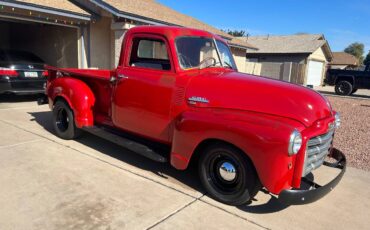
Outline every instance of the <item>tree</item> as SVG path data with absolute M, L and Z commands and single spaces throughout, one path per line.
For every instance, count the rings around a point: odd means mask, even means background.
M 351 44 L 346 48 L 345 47 L 344 52 L 351 54 L 359 59 L 359 64 L 362 64 L 364 59 L 363 54 L 364 56 L 364 45 L 363 43 L 355 42 Z
M 221 30 L 224 32 L 228 33 L 228 34 L 233 36 L 236 37 L 242 37 L 250 35 L 244 30 L 232 30 L 228 29 L 226 30 Z
M 363 63 L 365 64 L 363 65 L 367 65 L 370 64 L 370 51 L 369 51 Z

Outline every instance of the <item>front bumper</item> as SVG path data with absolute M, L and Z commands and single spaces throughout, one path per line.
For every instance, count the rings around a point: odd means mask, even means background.
M 346 159 L 344 154 L 340 151 L 334 148 L 329 156 L 337 161 L 334 163 L 324 162 L 324 166 L 340 169 L 342 171 L 331 181 L 325 185 L 321 186 L 312 181 L 311 181 L 306 178 L 302 178 L 302 182 L 303 181 L 311 186 L 311 189 L 307 190 L 294 189 L 288 190 L 284 190 L 279 194 L 278 199 L 281 203 L 288 205 L 299 205 L 304 204 L 311 203 L 320 199 L 330 192 L 339 182 L 342 178 L 346 170 Z

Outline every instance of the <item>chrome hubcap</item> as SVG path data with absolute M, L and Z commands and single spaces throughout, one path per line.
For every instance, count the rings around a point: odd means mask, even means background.
M 220 176 L 226 181 L 233 181 L 236 177 L 236 170 L 234 166 L 234 165 L 229 162 L 223 162 L 219 169 Z

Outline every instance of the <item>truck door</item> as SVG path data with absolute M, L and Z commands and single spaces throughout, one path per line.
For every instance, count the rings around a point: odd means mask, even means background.
M 175 81 L 175 72 L 167 41 L 160 36 L 143 34 L 136 34 L 129 38 L 127 46 L 130 50 L 126 52 L 127 57 L 123 58 L 123 62 L 116 72 L 116 80 L 112 103 L 112 119 L 115 126 L 122 129 L 133 132 L 140 135 L 150 137 L 165 142 L 169 141 L 170 114 L 173 89 Z

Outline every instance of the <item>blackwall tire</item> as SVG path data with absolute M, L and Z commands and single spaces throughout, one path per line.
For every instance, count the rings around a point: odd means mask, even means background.
M 198 167 L 200 179 L 209 196 L 225 204 L 239 206 L 237 205 L 242 205 L 248 202 L 257 194 L 261 187 L 256 171 L 252 163 L 243 152 L 236 148 L 225 144 L 218 144 L 207 147 L 203 153 L 202 151 L 198 164 Z M 235 173 L 232 174 L 233 168 Z
M 352 93 L 353 89 L 353 87 L 351 83 L 347 81 L 339 81 L 335 86 L 335 93 L 339 95 L 346 96 L 350 95 Z
M 55 103 L 53 110 L 53 123 L 54 129 L 58 137 L 68 140 L 74 139 L 80 136 L 81 134 L 81 130 L 76 127 L 75 125 L 73 112 L 67 103 L 61 100 L 60 100 Z

